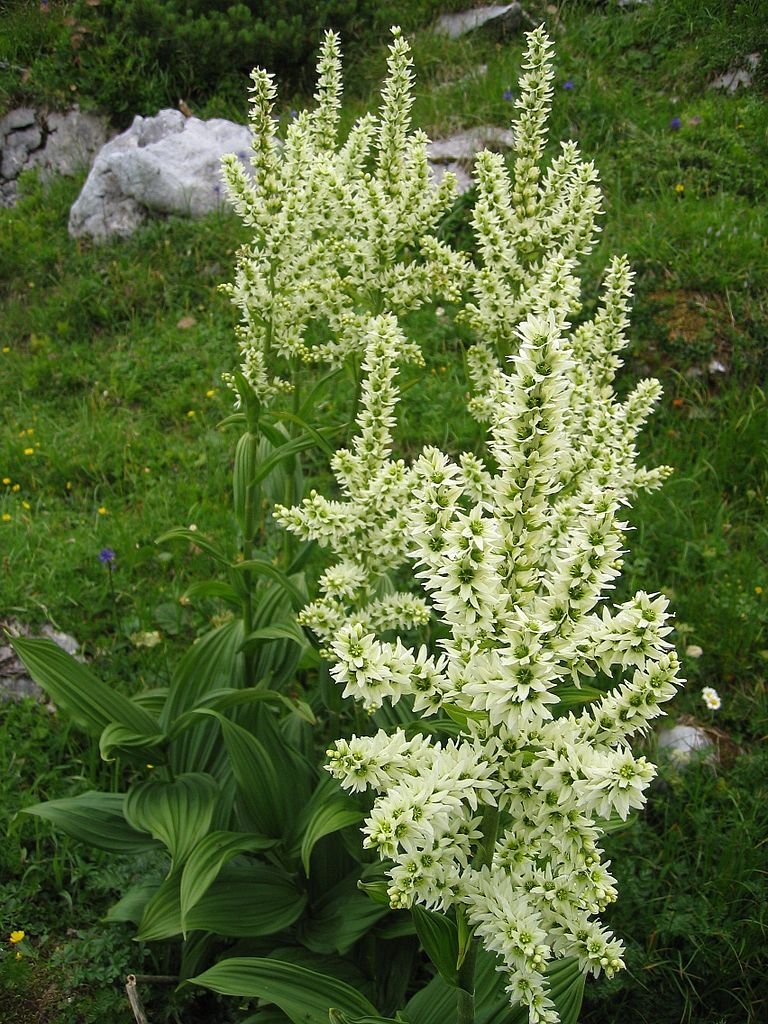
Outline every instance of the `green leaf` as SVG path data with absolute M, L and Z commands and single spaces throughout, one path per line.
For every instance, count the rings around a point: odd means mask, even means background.
M 259 439 L 255 433 L 246 432 L 239 438 L 235 453 L 233 475 L 233 505 L 236 518 L 244 538 L 250 542 L 256 531 L 254 492 L 255 484 L 255 473 L 258 462 Z
M 48 693 L 54 702 L 90 731 L 100 733 L 113 722 L 118 722 L 137 734 L 144 734 L 149 738 L 156 737 L 160 731 L 157 721 L 145 710 L 125 696 L 102 682 L 85 666 L 67 654 L 50 640 L 13 638 L 11 644 L 34 680 Z
M 322 954 L 337 953 L 344 955 L 390 911 L 390 907 L 375 904 L 356 888 L 357 871 L 353 871 L 325 895 L 311 906 L 310 912 L 302 921 L 297 935 L 302 944 L 314 952 Z
M 190 981 L 220 994 L 258 998 L 277 1005 L 296 1024 L 328 1024 L 329 1009 L 336 1008 L 353 1017 L 377 1016 L 376 1008 L 351 987 L 329 976 L 292 964 L 270 959 L 256 958 L 231 958 L 222 961 Z
M 180 900 L 179 893 L 180 875 L 177 871 L 163 881 L 145 905 L 136 936 L 138 941 L 154 941 L 170 938 L 180 934 L 182 930 L 181 925 Z
M 417 905 L 412 905 L 411 910 L 417 934 L 423 948 L 443 978 L 452 986 L 458 986 L 459 982 L 458 970 L 459 952 L 459 941 L 456 923 L 444 915 L 427 910 Z
M 384 881 L 365 882 L 361 880 L 357 883 L 359 889 L 366 894 L 366 896 L 376 904 L 390 908 L 390 902 L 388 892 L 388 883 Z
M 329 1015 L 331 1024 L 402 1024 L 402 1022 L 396 1019 L 373 1016 L 369 1016 L 353 1017 L 335 1008 L 329 1009 Z
M 242 679 L 244 663 L 243 655 L 239 653 L 243 640 L 243 618 L 233 618 L 203 636 L 186 651 L 174 671 L 166 705 L 161 721 L 168 730 L 182 713 L 197 707 L 207 693 L 222 686 L 232 687 Z M 184 768 L 193 768 L 199 771 L 203 768 L 202 750 L 188 751 L 190 759 Z M 211 730 L 217 739 L 217 730 Z
M 185 598 L 194 601 L 198 599 L 216 598 L 223 601 L 236 609 L 241 608 L 241 599 L 233 587 L 228 583 L 218 580 L 206 580 L 191 584 L 185 592 Z
M 160 749 L 166 738 L 162 733 L 157 733 L 153 736 L 148 736 L 144 733 L 137 733 L 132 729 L 120 723 L 114 722 L 106 726 L 101 735 L 99 742 L 100 753 L 103 760 L 107 761 L 114 760 L 113 752 L 121 752 L 125 755 L 133 755 L 134 760 L 139 754 L 141 761 L 145 762 L 149 761 L 153 762 L 162 760 Z
M 282 788 L 280 778 L 265 746 L 257 737 L 213 710 L 200 708 L 196 714 L 213 716 L 219 723 L 229 759 L 245 809 L 256 832 L 267 837 L 281 838 L 288 825 L 289 809 L 280 798 Z
M 303 649 L 310 646 L 307 638 L 303 630 L 294 619 L 257 629 L 250 633 L 243 642 L 243 650 L 264 641 L 279 639 L 284 639 L 294 643 Z
M 243 868 L 225 867 L 219 877 L 186 916 L 186 926 L 189 931 L 203 930 L 227 937 L 250 938 L 276 934 L 291 926 L 302 915 L 307 903 L 307 895 L 298 889 L 290 876 L 281 868 L 254 862 Z
M 274 449 L 271 455 L 261 461 L 254 473 L 253 482 L 258 482 L 264 479 L 281 462 L 307 449 L 316 445 L 315 435 L 332 435 L 337 428 L 321 428 L 319 432 L 314 430 L 312 434 L 304 434 L 285 443 Z M 326 443 L 325 447 L 332 452 L 331 448 Z
M 314 440 L 315 445 L 323 451 L 331 459 L 336 450 L 327 441 L 324 433 L 330 436 L 334 433 L 340 433 L 344 428 L 343 424 L 335 428 L 330 427 L 324 428 L 324 432 L 319 431 L 300 415 L 295 414 L 285 410 L 281 410 L 273 414 L 267 414 L 282 422 L 290 422 L 298 426 L 310 437 Z
M 331 804 L 317 809 L 308 822 L 302 841 L 300 853 L 306 876 L 310 875 L 310 860 L 312 851 L 318 840 L 327 835 L 360 822 L 364 816 L 362 811 L 340 804 Z
M 554 691 L 558 697 L 561 705 L 568 707 L 590 703 L 605 696 L 605 692 L 593 687 L 583 685 L 578 687 L 574 686 L 569 686 L 557 687 Z
M 177 527 L 163 534 L 156 539 L 156 544 L 162 544 L 174 541 L 181 540 L 193 544 L 198 548 L 206 553 L 219 563 L 223 565 L 229 565 L 229 560 L 225 554 L 209 540 L 197 531 L 181 527 Z
M 24 808 L 23 813 L 31 814 L 50 821 L 68 835 L 88 845 L 117 854 L 140 853 L 159 848 L 157 842 L 145 833 L 134 829 L 125 819 L 123 811 L 125 798 L 123 794 L 115 794 L 90 791 L 75 797 L 50 801 Z
M 192 773 L 179 776 L 171 782 L 152 779 L 134 786 L 126 797 L 125 814 L 129 822 L 139 830 L 150 833 L 164 844 L 171 854 L 171 873 L 183 864 L 192 851 L 201 841 L 209 830 L 216 806 L 221 796 L 217 783 L 211 776 L 201 773 Z
M 139 925 L 142 919 L 147 905 L 159 888 L 159 882 L 144 882 L 133 887 L 115 904 L 107 912 L 103 920 L 111 922 L 129 922 Z
M 250 559 L 239 562 L 232 565 L 233 570 L 240 572 L 250 572 L 256 575 L 264 576 L 272 580 L 290 597 L 293 608 L 298 611 L 307 603 L 308 598 L 282 571 L 277 568 L 267 556 L 254 557 Z
M 267 849 L 275 845 L 275 840 L 251 834 L 217 831 L 206 835 L 188 857 L 182 872 L 180 888 L 180 907 L 182 926 L 186 931 L 185 920 L 189 910 L 196 905 L 216 878 L 224 864 L 238 854 Z

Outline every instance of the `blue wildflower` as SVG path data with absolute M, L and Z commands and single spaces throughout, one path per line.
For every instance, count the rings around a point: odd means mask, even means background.
M 562 88 L 567 91 L 572 91 L 575 87 L 573 80 L 567 79 L 563 84 Z
M 680 117 L 676 116 L 671 119 L 669 127 L 672 131 L 676 131 L 680 130 L 682 122 Z
M 99 554 L 99 559 L 103 564 L 110 565 L 114 563 L 116 559 L 116 552 L 110 548 L 103 548 Z

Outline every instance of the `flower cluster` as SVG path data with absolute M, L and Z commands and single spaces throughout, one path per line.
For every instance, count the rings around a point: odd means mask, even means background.
M 224 288 L 241 311 L 239 330 L 241 371 L 261 401 L 267 403 L 292 386 L 286 378 L 270 375 L 275 360 L 296 361 L 322 360 L 338 366 L 349 354 L 364 354 L 370 316 L 386 310 L 395 316 L 417 307 L 436 292 L 456 297 L 454 266 L 462 261 L 431 234 L 455 197 L 455 177 L 448 174 L 435 186 L 427 161 L 427 138 L 423 132 L 409 130 L 412 81 L 410 50 L 398 29 L 394 29 L 380 114 L 362 116 L 341 145 L 338 136 L 342 84 L 338 37 L 330 31 L 325 37 L 318 65 L 317 107 L 311 112 L 300 112 L 289 124 L 284 141 L 277 138 L 272 113 L 275 90 L 271 75 L 257 68 L 252 75 L 250 123 L 254 134 L 250 173 L 235 155 L 224 158 L 223 171 L 229 198 L 244 222 L 253 229 L 253 239 L 240 253 L 235 281 Z
M 266 356 L 271 344 L 282 354 L 339 359 L 353 348 L 362 356 L 363 382 L 354 441 L 332 460 L 341 496 L 332 501 L 314 492 L 298 507 L 276 509 L 282 526 L 332 549 L 337 557 L 301 620 L 319 635 L 343 691 L 370 711 L 401 702 L 401 720 L 426 718 L 417 735 L 398 729 L 340 740 L 328 751 L 328 769 L 346 789 L 375 793 L 363 840 L 388 863 L 390 903 L 462 912 L 486 947 L 501 958 L 512 1000 L 527 1006 L 531 1024 L 559 1019 L 547 987 L 546 968 L 560 957 L 577 956 L 584 971 L 612 973 L 622 966 L 622 945 L 594 919 L 617 895 L 599 844 L 608 822 L 641 807 L 655 768 L 631 749 L 632 738 L 648 729 L 680 683 L 664 597 L 641 592 L 616 605 L 607 600 L 621 569 L 626 526 L 620 512 L 640 489 L 657 488 L 670 470 L 638 468 L 635 438 L 660 395 L 658 383 L 644 380 L 621 402 L 612 387 L 625 345 L 632 276 L 623 258 L 608 267 L 600 308 L 592 320 L 573 326 L 581 307 L 578 261 L 595 243 L 601 198 L 595 170 L 569 142 L 545 171 L 542 163 L 553 80 L 549 40 L 541 29 L 531 33 L 518 95 L 513 174 L 498 155 L 481 153 L 476 163 L 476 264 L 421 233 L 416 264 L 402 263 L 407 237 L 445 208 L 446 193 L 430 182 L 423 160 L 423 136 L 406 134 L 410 79 L 404 45 L 396 32 L 380 121 L 364 118 L 337 152 L 338 73 L 335 43 L 327 37 L 316 113 L 296 117 L 280 156 L 268 122 L 269 82 L 255 76 L 255 185 L 229 165 L 230 188 L 256 229 L 257 247 L 244 256 L 233 294 L 244 312 L 244 374 L 267 399 Z M 418 356 L 397 318 L 427 295 L 447 294 L 446 276 L 454 275 L 450 293 L 479 340 L 468 358 L 475 392 L 470 409 L 488 428 L 487 454 L 451 456 L 429 446 L 410 465 L 392 456 L 398 365 Z M 423 623 L 432 615 L 439 621 L 437 645 L 412 647 L 398 633 Z M 387 574 L 409 563 L 424 596 L 393 592 Z M 334 340 L 310 348 L 304 327 L 320 317 Z M 363 174 L 367 153 L 374 154 L 375 173 Z

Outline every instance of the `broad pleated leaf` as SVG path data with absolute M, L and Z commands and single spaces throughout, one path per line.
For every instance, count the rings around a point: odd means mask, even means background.
M 174 781 L 149 780 L 134 786 L 126 797 L 125 816 L 136 829 L 150 833 L 165 844 L 172 857 L 171 872 L 182 865 L 192 851 L 208 833 L 217 803 L 221 796 L 219 788 L 214 779 L 202 773 L 191 773 L 177 777 Z
M 300 854 L 305 873 L 309 877 L 311 853 L 316 843 L 325 836 L 349 826 L 357 824 L 364 818 L 364 813 L 344 802 L 336 802 L 327 805 L 318 807 L 313 813 L 306 826 L 302 840 Z
M 437 968 L 441 976 L 452 986 L 458 986 L 459 937 L 456 923 L 444 915 L 430 911 L 415 905 L 410 909 L 417 933 L 422 946 L 432 962 Z
M 298 936 L 303 945 L 315 953 L 338 953 L 343 955 L 349 952 L 357 941 L 390 912 L 390 907 L 375 904 L 356 888 L 356 872 L 331 889 L 328 896 L 311 905 L 311 912 L 301 923 Z
M 293 924 L 302 915 L 307 903 L 307 895 L 298 889 L 289 875 L 280 868 L 254 863 L 242 868 L 225 867 L 218 878 L 186 916 L 186 926 L 189 931 L 202 930 L 229 937 L 250 938 L 276 934 Z
M 146 852 L 158 848 L 157 842 L 144 832 L 135 830 L 124 818 L 124 795 L 90 791 L 78 796 L 45 802 L 22 809 L 25 813 L 32 814 L 50 821 L 64 833 L 86 844 L 112 853 L 123 854 Z
M 144 882 L 133 887 L 115 904 L 109 909 L 104 917 L 104 921 L 117 922 L 130 922 L 138 925 L 142 920 L 146 907 L 150 900 L 156 893 L 160 886 L 158 882 Z
M 161 747 L 166 737 L 159 732 L 154 735 L 136 732 L 130 727 L 118 722 L 113 722 L 106 726 L 102 732 L 99 741 L 99 748 L 102 759 L 106 761 L 114 760 L 115 753 L 120 753 L 132 760 L 153 763 L 162 759 Z
M 11 644 L 34 680 L 40 685 L 58 706 L 64 709 L 80 724 L 90 731 L 99 734 L 111 723 L 117 722 L 138 734 L 153 738 L 161 731 L 156 720 L 144 709 L 122 694 L 102 682 L 84 665 L 74 659 L 50 640 L 38 639 L 13 638 Z
M 145 905 L 137 933 L 136 939 L 142 941 L 154 941 L 174 937 L 181 933 L 180 894 L 180 873 L 177 872 L 163 881 Z
M 214 711 L 200 709 L 197 714 L 213 716 L 219 723 L 229 759 L 238 787 L 238 792 L 246 812 L 256 831 L 264 836 L 277 838 L 282 835 L 288 808 L 283 807 L 277 796 L 280 788 L 278 774 L 265 747 L 254 735 Z
M 192 544 L 209 555 L 215 560 L 221 564 L 228 564 L 229 560 L 224 553 L 205 537 L 197 532 L 189 529 L 180 527 L 168 531 L 156 539 L 156 544 L 163 544 L 171 541 L 180 540 L 186 541 Z
M 243 996 L 262 999 L 275 1004 L 296 1024 L 328 1024 L 329 1010 L 334 1007 L 353 1017 L 377 1016 L 376 1008 L 357 991 L 340 981 L 297 965 L 264 958 L 232 958 L 221 962 L 190 981 L 224 995 Z
M 218 875 L 223 865 L 229 860 L 241 853 L 267 849 L 275 845 L 276 840 L 251 834 L 220 831 L 209 834 L 195 847 L 184 866 L 181 878 L 180 893 L 180 903 L 182 924 L 185 928 L 185 918 L 189 911 L 201 898 Z
M 292 607 L 296 611 L 300 610 L 307 602 L 307 596 L 286 574 L 276 567 L 266 555 L 255 555 L 249 559 L 235 564 L 231 567 L 239 573 L 248 572 L 270 579 L 290 597 Z

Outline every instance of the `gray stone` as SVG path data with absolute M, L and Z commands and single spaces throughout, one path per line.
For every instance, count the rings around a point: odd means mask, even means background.
M 521 3 L 512 3 L 478 8 L 459 13 L 442 15 L 435 24 L 435 32 L 456 39 L 476 30 L 482 28 L 502 37 L 519 30 L 523 19 Z
M 712 760 L 716 754 L 715 746 L 705 731 L 695 726 L 682 724 L 663 729 L 658 734 L 658 749 L 665 751 L 669 757 L 678 762 L 689 762 L 695 755 L 705 760 Z
M 25 165 L 29 154 L 23 145 L 11 145 L 7 141 L 2 150 L 2 161 L 0 164 L 0 174 L 4 180 L 16 179 Z
M 111 136 L 106 118 L 74 109 L 64 113 L 53 112 L 45 115 L 47 134 L 44 147 L 30 156 L 30 166 L 38 167 L 44 178 L 53 174 L 72 176 L 89 167 L 98 152 Z
M 106 119 L 95 115 L 82 113 L 76 108 L 65 113 L 50 113 L 30 108 L 19 108 L 6 115 L 0 122 L 0 205 L 12 206 L 17 196 L 16 180 L 22 171 L 37 168 L 44 179 L 53 174 L 73 175 L 88 167 L 97 151 L 102 147 L 109 137 L 108 123 Z
M 428 148 L 428 159 L 437 181 L 449 170 L 456 175 L 460 194 L 469 190 L 473 184 L 471 170 L 476 154 L 485 148 L 498 152 L 511 148 L 514 143 L 513 131 L 492 125 L 485 125 L 462 131 L 443 139 L 437 139 L 430 142 Z
M 69 231 L 73 237 L 89 236 L 97 240 L 129 235 L 152 213 L 200 217 L 222 206 L 223 194 L 220 161 L 224 154 L 235 152 L 246 163 L 251 148 L 251 133 L 248 127 L 219 119 L 205 121 L 192 117 L 186 118 L 177 110 L 163 110 L 154 118 L 136 117 L 128 130 L 105 145 L 98 154 L 82 191 L 70 212 Z
M 36 118 L 35 110 L 31 108 L 16 108 L 4 116 L 0 121 L 0 139 L 9 133 L 16 130 L 25 128 L 35 124 Z
M 43 702 L 47 701 L 45 693 L 28 675 L 25 667 L 8 642 L 0 644 L 0 701 L 30 698 Z M 36 633 L 51 640 L 70 655 L 76 656 L 80 646 L 75 638 L 58 630 L 46 623 Z M 15 619 L 0 620 L 0 636 L 11 637 L 29 637 L 36 634 L 28 627 Z M 53 704 L 49 702 L 49 709 L 55 710 Z
M 758 53 L 753 53 L 746 56 L 741 67 L 731 69 L 711 82 L 710 88 L 723 90 L 732 95 L 741 87 L 747 88 L 751 87 L 753 74 L 760 62 L 762 56 Z

